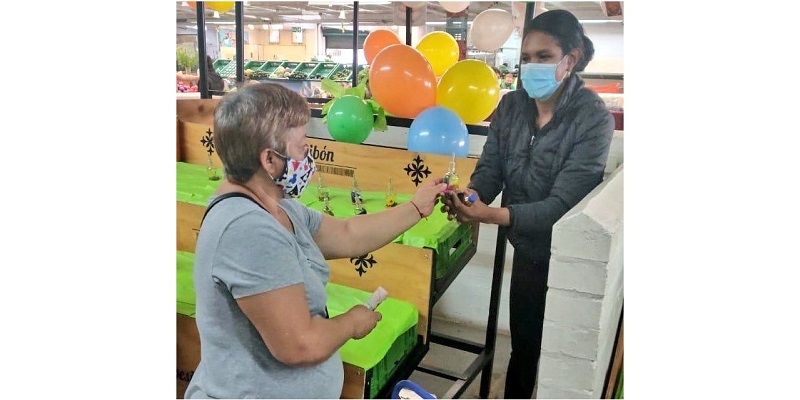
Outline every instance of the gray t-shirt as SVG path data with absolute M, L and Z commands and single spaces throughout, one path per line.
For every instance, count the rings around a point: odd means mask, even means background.
M 329 278 L 329 268 L 312 236 L 319 228 L 323 216 L 292 199 L 284 199 L 280 203 L 294 225 L 294 236 L 272 216 L 249 199 L 233 197 L 221 201 L 208 212 L 197 241 L 193 278 L 196 292 L 196 317 L 201 343 L 201 361 L 187 388 L 185 398 L 339 398 L 343 383 L 343 366 L 338 351 L 323 363 L 308 367 L 293 367 L 283 364 L 273 357 L 257 330 L 237 305 L 236 299 L 301 283 L 305 286 L 311 316 L 324 318 L 326 301 L 325 285 Z

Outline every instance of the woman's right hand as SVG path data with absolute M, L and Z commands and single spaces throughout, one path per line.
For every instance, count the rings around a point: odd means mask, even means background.
M 376 326 L 377 322 L 381 320 L 382 316 L 380 313 L 373 311 L 362 305 L 357 305 L 350 309 L 347 313 L 348 314 L 353 326 L 353 339 L 361 339 L 370 333 Z
M 434 210 L 437 200 L 444 192 L 447 187 L 440 177 L 421 184 L 411 200 L 419 209 L 423 217 L 429 216 Z

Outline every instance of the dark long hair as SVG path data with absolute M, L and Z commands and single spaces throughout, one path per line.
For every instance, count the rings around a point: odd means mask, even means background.
M 576 48 L 581 49 L 583 55 L 581 59 L 575 67 L 574 72 L 582 72 L 592 59 L 594 54 L 594 49 L 592 41 L 586 36 L 583 28 L 576 17 L 568 11 L 564 10 L 550 10 L 536 16 L 525 28 L 525 36 L 534 31 L 541 31 L 551 36 L 558 42 L 563 54 L 567 54 L 572 50 Z

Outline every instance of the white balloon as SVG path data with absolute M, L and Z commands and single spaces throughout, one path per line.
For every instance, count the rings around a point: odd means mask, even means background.
M 518 33 L 518 34 L 522 35 L 524 27 L 525 21 L 525 15 L 526 3 L 524 2 L 516 1 L 512 3 L 512 14 L 514 22 L 514 25 Z M 539 2 L 535 3 L 539 5 Z
M 424 6 L 428 2 L 403 2 L 404 5 L 412 9 L 418 9 Z
M 508 11 L 497 9 L 488 9 L 477 15 L 473 22 L 469 35 L 475 48 L 484 51 L 493 51 L 500 47 L 509 39 L 515 28 L 513 16 Z
M 451 13 L 457 13 L 462 11 L 469 6 L 470 2 L 444 2 L 440 1 L 439 4 L 447 11 Z
M 525 23 L 530 21 L 525 21 L 526 2 L 517 2 L 512 2 L 512 14 L 514 22 L 515 30 L 521 35 L 522 35 L 524 28 Z M 532 18 L 534 18 L 540 14 L 547 11 L 544 7 L 544 2 L 535 2 Z

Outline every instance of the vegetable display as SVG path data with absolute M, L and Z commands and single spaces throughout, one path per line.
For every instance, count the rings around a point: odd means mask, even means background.
M 332 75 L 330 78 L 331 79 L 335 81 L 348 80 L 352 72 L 352 70 L 347 68 L 345 68 L 341 70 Z

